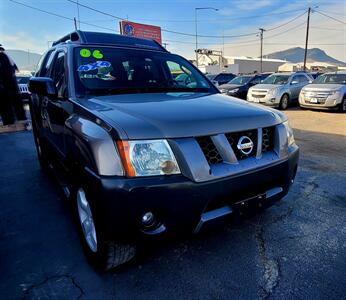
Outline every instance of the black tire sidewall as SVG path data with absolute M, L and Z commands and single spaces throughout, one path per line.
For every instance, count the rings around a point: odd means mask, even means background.
M 279 107 L 281 110 L 286 110 L 288 108 L 289 104 L 289 96 L 286 94 L 285 94 L 281 97 Z M 283 106 L 283 99 L 285 98 L 287 99 L 287 103 L 286 106 Z
M 346 113 L 345 102 L 346 104 L 346 97 L 345 95 L 340 105 L 339 111 L 342 113 Z
M 32 122 L 32 130 L 35 144 L 37 155 L 41 168 L 43 171 L 47 171 L 49 168 L 49 163 L 44 153 L 45 151 L 45 144 L 44 142 L 41 138 L 39 134 L 36 122 L 33 119 Z

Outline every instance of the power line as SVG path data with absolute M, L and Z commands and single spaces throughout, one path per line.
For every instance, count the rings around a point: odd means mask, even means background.
M 74 22 L 74 19 L 72 18 L 61 15 L 48 11 L 38 8 L 13 0 L 9 0 L 9 1 L 23 6 L 31 9 L 57 17 L 58 17 Z M 116 30 L 113 29 L 97 25 L 86 22 L 79 21 L 81 22 L 79 23 L 86 25 L 91 26 L 102 29 L 115 32 L 114 31 Z
M 280 15 L 289 13 L 294 12 L 302 11 L 302 10 L 306 11 L 306 9 L 300 9 L 290 10 L 279 12 L 267 13 L 269 14 L 254 15 L 235 17 L 229 18 L 207 19 L 197 21 L 200 22 L 206 22 L 217 21 L 221 22 L 231 20 L 245 19 L 252 18 L 257 18 L 270 16 L 275 15 Z M 194 20 L 182 20 L 156 19 L 136 18 L 137 21 L 161 22 L 183 23 L 193 23 L 196 21 Z M 119 20 L 127 20 L 127 18 L 122 17 L 113 15 L 99 10 L 89 6 L 85 5 L 79 3 L 79 6 L 83 7 L 108 16 L 115 18 Z M 75 4 L 77 3 L 77 0 L 66 0 L 68 1 Z
M 331 19 L 342 24 L 346 25 L 346 22 L 344 22 L 338 19 L 328 15 L 318 10 L 313 10 L 319 14 Z
M 282 27 L 296 20 L 306 14 L 306 12 L 308 11 L 304 10 L 304 13 L 303 13 L 288 21 L 282 24 L 272 28 L 266 29 L 266 31 L 272 31 Z
M 198 35 L 198 37 L 213 38 L 223 38 L 221 39 L 228 38 L 233 38 L 249 36 L 253 36 L 258 34 L 258 32 L 254 32 L 250 33 L 237 35 L 224 35 L 220 36 L 210 35 Z M 112 17 L 118 20 L 125 20 L 127 19 L 117 16 L 113 15 L 83 4 L 79 3 L 80 6 L 99 13 L 105 15 Z M 162 28 L 162 32 L 165 32 L 179 35 L 195 37 L 197 35 L 196 34 L 180 32 Z M 281 27 L 290 23 L 302 16 L 307 12 L 304 9 L 304 13 L 299 15 L 293 19 L 286 22 L 285 23 L 270 29 L 268 30 L 273 30 L 277 28 Z M 73 0 L 66 0 L 72 3 L 76 4 L 77 2 Z
M 252 33 L 243 34 L 237 35 L 217 36 L 211 35 L 198 35 L 198 37 L 213 38 L 231 38 L 249 36 L 256 35 L 257 33 L 258 32 L 254 32 Z M 114 18 L 118 20 L 126 20 L 128 19 L 124 18 L 107 13 L 89 6 L 79 3 L 79 6 L 83 7 L 101 14 L 109 16 Z M 161 28 L 161 31 L 164 32 L 180 35 L 187 36 L 195 37 L 196 35 L 192 33 L 188 33 L 180 32 L 163 28 Z M 76 4 L 78 2 L 71 0 L 66 0 L 72 3 Z
M 306 24 L 306 21 L 304 21 L 304 22 L 297 25 L 282 32 L 280 32 L 270 36 L 268 36 L 264 39 L 266 40 L 270 39 L 274 37 L 279 36 L 293 30 Z M 228 43 L 223 43 L 226 45 L 242 45 L 251 43 L 251 45 L 259 44 L 258 43 L 258 39 L 250 39 L 252 40 L 247 40 L 243 41 Z M 193 42 L 185 41 L 173 40 L 167 39 L 166 41 L 173 43 L 190 44 L 196 44 Z M 205 42 L 200 42 L 200 44 L 209 45 L 214 45 L 217 43 Z

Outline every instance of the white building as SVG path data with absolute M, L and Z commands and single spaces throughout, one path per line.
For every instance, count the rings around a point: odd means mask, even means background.
M 340 67 L 336 65 L 324 62 L 307 62 L 306 65 L 307 70 L 312 71 L 337 71 Z M 279 67 L 279 71 L 284 72 L 300 71 L 303 70 L 304 62 L 294 63 L 287 62 Z
M 199 68 L 204 72 L 213 74 L 223 72 L 227 72 L 239 74 L 247 74 L 256 72 L 260 72 L 260 58 L 256 58 L 243 56 L 224 56 L 220 66 L 218 58 L 217 60 L 205 55 L 201 55 L 199 58 Z M 277 72 L 280 66 L 287 62 L 283 60 L 277 59 L 262 58 L 262 72 Z

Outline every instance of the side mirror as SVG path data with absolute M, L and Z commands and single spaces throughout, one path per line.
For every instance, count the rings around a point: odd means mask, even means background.
M 295 85 L 299 83 L 297 80 L 295 80 L 291 82 L 291 85 Z
M 51 78 L 45 77 L 32 77 L 29 82 L 28 87 L 30 92 L 41 96 L 48 96 L 54 98 L 58 97 L 57 96 L 57 90 L 53 80 Z

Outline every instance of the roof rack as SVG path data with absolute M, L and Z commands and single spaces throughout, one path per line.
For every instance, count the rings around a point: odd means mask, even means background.
M 147 39 L 127 36 L 116 34 L 97 32 L 89 32 L 77 30 L 77 31 L 71 33 L 66 35 L 53 43 L 52 46 L 55 46 L 62 43 L 76 43 L 83 44 L 104 45 L 108 45 L 120 47 L 148 49 L 167 52 L 167 50 L 160 44 L 154 40 Z

